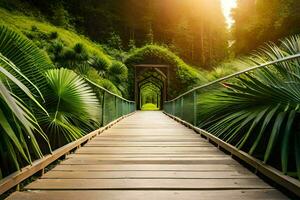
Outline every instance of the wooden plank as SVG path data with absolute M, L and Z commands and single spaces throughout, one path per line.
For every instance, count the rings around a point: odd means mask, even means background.
M 169 145 L 176 145 L 180 146 L 182 145 L 186 146 L 191 145 L 202 145 L 207 144 L 211 146 L 213 144 L 206 142 L 208 141 L 200 141 L 186 142 L 174 141 L 176 142 L 168 141 L 153 142 L 143 141 L 137 141 L 139 142 L 133 141 L 122 141 L 124 140 L 118 141 L 110 141 L 94 140 L 94 139 L 85 145 L 92 144 L 117 144 L 115 145 L 121 144 L 125 144 L 132 145 L 136 144 L 139 145 L 143 145 L 143 144 L 147 146 L 148 145 L 159 145 L 164 146 L 164 145 L 168 146 Z
M 129 129 L 127 128 L 134 129 L 139 129 L 141 128 L 154 130 L 152 129 L 166 129 L 175 130 L 173 129 L 180 130 L 185 130 L 186 127 L 179 126 L 175 127 L 172 125 L 169 126 L 161 126 L 159 127 L 155 126 L 157 127 L 153 126 L 146 127 L 140 126 L 115 126 L 114 129 Z
M 102 152 L 104 153 L 93 154 L 86 153 L 78 154 L 74 153 L 77 155 L 100 155 L 98 156 L 105 155 L 119 155 L 123 156 L 130 155 L 143 155 L 147 157 L 152 155 L 161 156 L 159 155 L 163 156 L 167 155 L 174 156 L 178 155 L 181 156 L 187 155 L 185 156 L 198 154 L 199 156 L 201 155 L 223 155 L 218 153 L 220 152 L 209 152 L 211 153 L 207 152 L 207 154 L 203 153 L 195 152 L 197 153 L 193 152 L 189 153 L 190 152 L 171 152 L 173 153 L 165 152 L 155 152 L 157 153 L 149 152 L 135 152 L 137 153 L 131 152 L 121 152 L 123 153 L 115 152 Z
M 213 152 L 219 152 L 218 148 L 212 147 L 125 147 L 121 148 L 117 147 L 84 147 L 75 152 L 78 154 L 81 154 L 86 153 L 90 154 L 107 153 L 158 153 L 197 153 L 201 154 Z
M 276 190 L 272 189 L 253 189 L 251 190 L 206 190 L 202 191 L 176 190 L 119 190 L 108 190 L 94 191 L 96 190 L 78 191 L 74 190 L 70 191 L 69 190 L 63 191 L 40 191 L 20 192 L 16 192 L 6 200 L 54 200 L 82 200 L 83 198 L 86 200 L 94 200 L 98 199 L 109 200 L 159 200 L 157 199 L 166 200 L 181 200 L 185 199 L 190 200 L 217 200 L 221 199 L 240 200 L 285 200 L 289 199 Z
M 108 142 L 110 141 L 103 142 L 91 141 L 84 146 L 87 147 L 207 147 L 212 146 L 212 144 L 201 142 L 180 143 L 178 142 L 171 143 L 165 142 L 160 143 L 156 142 L 157 143 L 145 142 Z
M 180 140 L 189 139 L 193 139 L 196 141 L 205 141 L 198 136 L 200 135 L 191 135 L 187 134 L 189 135 L 180 135 L 168 136 L 146 135 L 128 135 L 120 136 L 122 135 L 117 136 L 111 135 L 99 135 L 99 136 L 95 138 L 95 140 L 112 139 L 120 138 L 121 139 L 136 139 L 151 140 L 158 139 L 162 141 L 167 141 L 170 139 Z
M 119 132 L 104 132 L 103 134 L 99 135 L 99 137 L 108 136 L 112 136 L 114 137 L 119 136 L 123 137 L 138 136 L 155 136 L 170 137 L 177 137 L 177 136 L 181 137 L 185 136 L 185 137 L 189 135 L 194 136 L 195 136 L 199 139 L 202 139 L 200 138 L 199 138 L 199 134 L 194 134 L 187 132 L 162 132 L 141 132 L 123 131 L 122 129 L 121 133 Z M 205 141 L 204 138 L 203 141 Z
M 25 189 L 32 190 L 41 190 L 70 189 L 78 189 L 82 190 L 95 189 L 199 189 L 213 189 L 217 190 L 224 189 L 268 189 L 273 188 L 262 181 L 258 179 L 178 179 L 113 179 L 40 179 L 36 181 L 29 184 Z
M 244 172 L 233 171 L 229 172 L 206 172 L 184 171 L 100 171 L 96 172 L 86 171 L 51 171 L 47 173 L 41 178 L 46 179 L 106 179 L 110 178 L 125 179 L 139 178 L 140 179 L 243 179 L 258 178 L 254 174 L 248 173 L 244 171 Z
M 160 165 L 166 164 L 170 165 L 171 164 L 184 164 L 188 165 L 201 164 L 234 164 L 237 162 L 229 158 L 197 158 L 187 159 L 181 158 L 183 159 L 177 158 L 164 158 L 160 159 L 156 158 L 147 158 L 147 157 L 143 159 L 136 159 L 138 158 L 132 159 L 127 158 L 121 159 L 123 158 L 118 158 L 114 159 L 114 158 L 109 159 L 103 158 L 104 159 L 94 158 L 95 159 L 89 158 L 84 159 L 82 158 L 74 158 L 63 161 L 64 164 L 83 164 L 87 165 L 94 164 L 92 165 L 99 164 L 162 164 Z
M 219 153 L 203 154 L 150 154 L 148 155 L 147 153 L 147 159 L 153 159 L 151 158 L 159 159 L 178 158 L 186 158 L 190 159 L 195 158 L 195 159 L 211 158 L 216 158 L 214 157 L 221 158 L 228 158 L 228 156 L 218 152 Z M 145 159 L 145 154 L 71 154 L 66 157 L 68 158 L 75 158 L 81 159 L 90 158 L 95 159 L 93 158 L 102 159 L 111 158 L 116 159 L 114 158 L 120 159 L 129 158 L 133 158 L 137 159 L 140 158 Z
M 178 139 L 198 139 L 196 140 L 201 141 L 201 137 L 200 139 L 199 135 L 186 134 L 180 135 L 172 135 L 174 136 L 168 135 L 148 135 L 150 134 L 146 135 L 139 134 L 123 135 L 119 134 L 114 135 L 112 134 L 108 135 L 104 134 L 100 134 L 102 135 L 97 136 L 97 139 L 110 138 L 133 138 L 153 139 L 158 138 L 163 140 L 165 139 L 169 139 L 173 138 Z
M 140 128 L 142 129 L 125 129 L 119 130 L 113 129 L 109 129 L 102 134 L 105 135 L 114 134 L 112 135 L 118 134 L 127 135 L 134 134 L 153 135 L 171 135 L 169 136 L 180 134 L 178 135 L 189 134 L 193 134 L 197 135 L 197 133 L 190 129 L 186 129 L 178 131 L 174 131 L 174 129 L 157 129 L 153 130 L 149 129 L 144 129 Z
M 105 165 L 79 165 L 81 164 L 76 165 L 66 164 L 63 161 L 60 165 L 56 166 L 53 170 L 70 171 L 70 170 L 75 171 L 123 171 L 121 170 L 130 171 L 143 171 L 147 170 L 158 171 L 213 171 L 211 172 L 220 171 L 242 171 L 247 170 L 239 165 L 226 165 L 222 164 L 218 165 L 207 165 L 209 164 L 201 165 L 181 165 L 177 164 L 171 165 L 164 165 L 158 164 L 154 165 L 146 164 L 133 165 L 135 164 L 129 165 L 115 165 L 111 164 Z
M 195 138 L 186 138 L 180 139 L 168 138 L 163 140 L 160 138 L 116 138 L 110 137 L 112 138 L 96 138 L 92 140 L 95 141 L 112 141 L 117 142 L 115 141 L 132 142 L 196 142 L 203 141 L 203 140 Z

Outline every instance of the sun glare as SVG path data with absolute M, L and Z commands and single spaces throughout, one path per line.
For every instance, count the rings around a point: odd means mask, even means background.
M 231 10 L 237 6 L 236 0 L 221 0 L 223 12 L 226 19 L 226 22 L 228 26 L 228 28 L 231 28 L 234 22 L 234 21 L 231 15 Z

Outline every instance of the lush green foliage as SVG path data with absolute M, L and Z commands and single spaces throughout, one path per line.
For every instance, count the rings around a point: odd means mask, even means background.
M 47 69 L 54 68 L 54 66 L 50 60 L 43 51 L 41 51 L 34 45 L 32 45 L 31 41 L 22 35 L 14 31 L 3 26 L 0 26 L 0 39 L 1 43 L 0 44 L 1 54 L 8 58 L 11 62 L 19 68 L 21 73 L 25 75 L 30 81 L 40 87 L 44 83 L 43 71 Z M 20 80 L 25 79 L 21 76 L 20 78 L 19 74 L 15 74 Z M 32 87 L 31 85 L 27 87 Z
M 141 86 L 140 91 L 141 105 L 140 105 L 142 110 L 155 110 L 160 109 L 156 107 L 160 107 L 161 95 L 161 90 L 158 86 L 151 82 L 149 82 Z M 150 105 L 154 105 L 154 107 L 152 106 Z
M 75 27 L 77 31 L 85 33 L 94 40 L 116 49 L 123 49 L 128 50 L 134 45 L 138 47 L 151 43 L 156 43 L 168 45 L 172 50 L 177 52 L 185 60 L 189 63 L 209 67 L 215 62 L 222 60 L 227 55 L 227 33 L 225 21 L 219 0 L 162 0 L 158 1 L 154 0 L 145 0 L 141 1 L 131 0 L 122 1 L 118 0 L 91 0 L 87 1 L 73 0 L 13 0 L 0 0 L 5 2 L 3 6 L 9 9 L 15 9 L 38 16 L 42 15 L 45 18 L 56 25 L 66 27 L 64 28 Z
M 125 80 L 127 77 L 127 70 L 123 68 L 122 74 L 116 74 L 116 77 L 108 71 L 116 66 L 110 67 L 114 64 L 117 63 L 109 56 L 104 53 L 101 46 L 96 43 L 92 42 L 87 38 L 71 30 L 67 30 L 63 28 L 57 27 L 43 21 L 39 21 L 35 18 L 23 16 L 24 15 L 9 12 L 3 9 L 0 9 L 0 17 L 1 15 L 0 23 L 6 25 L 19 31 L 20 30 L 41 49 L 43 49 L 49 56 L 54 64 L 59 67 L 66 67 L 74 70 L 79 73 L 87 76 L 95 82 L 113 92 L 122 95 L 127 96 L 127 89 Z M 45 69 L 49 69 L 48 64 L 43 65 Z M 48 61 L 53 65 L 49 59 Z M 124 85 L 120 84 L 121 81 Z
M 238 54 L 247 54 L 251 50 L 257 49 L 258 47 L 266 42 L 271 41 L 277 42 L 278 39 L 288 36 L 298 34 L 300 33 L 300 28 L 298 25 L 300 21 L 300 11 L 299 0 L 237 0 L 237 8 L 233 12 L 233 17 L 235 21 L 233 29 L 234 50 Z
M 57 148 L 82 136 L 89 131 L 93 130 L 101 125 L 100 112 L 100 103 L 91 87 L 87 84 L 85 80 L 73 71 L 64 68 L 54 69 L 54 66 L 46 53 L 41 50 L 28 39 L 18 32 L 1 25 L 0 30 L 0 92 L 1 96 L 0 101 L 1 106 L 0 113 L 0 159 L 0 171 L 1 176 L 5 176 L 14 171 L 28 164 L 33 160 L 42 157 L 44 153 L 49 153 L 51 148 Z M 77 52 L 82 52 L 82 47 L 78 45 L 73 49 Z
M 239 61 L 241 61 L 241 59 L 237 59 L 226 60 L 220 63 L 208 71 L 203 71 L 202 74 L 204 75 L 208 82 L 216 80 L 232 74 L 236 72 L 240 71 L 250 66 L 246 65 L 245 65 Z
M 110 80 L 106 79 L 104 74 L 98 73 L 100 72 L 93 68 L 92 68 L 85 74 L 87 78 L 91 80 L 97 84 L 98 85 L 112 92 L 121 96 L 122 96 L 122 93 L 120 91 Z
M 30 164 L 33 158 L 39 158 L 43 155 L 35 136 L 38 135 L 46 140 L 48 140 L 39 126 L 36 119 L 30 109 L 20 98 L 20 97 L 13 93 L 11 86 L 17 86 L 30 100 L 26 103 L 30 102 L 45 112 L 46 112 L 38 102 L 28 88 L 6 69 L 11 67 L 10 71 L 13 70 L 25 79 L 27 78 L 6 58 L 1 55 L 0 58 L 0 69 L 1 73 L 0 78 L 0 92 L 1 96 L 0 103 L 0 155 L 0 178 L 15 169 L 19 169 L 21 164 Z M 29 80 L 27 81 L 35 87 Z
M 151 103 L 146 103 L 148 104 L 144 104 L 141 109 L 143 111 L 154 111 L 159 110 L 159 107 L 158 109 L 156 105 Z
M 33 109 L 47 115 L 47 111 L 41 106 L 40 102 L 44 99 L 41 92 L 37 86 L 43 84 L 43 77 L 41 71 L 47 67 L 50 68 L 52 67 L 50 60 L 35 46 L 26 38 L 13 31 L 2 26 L 0 29 L 0 67 L 1 71 L 0 80 L 1 95 L 0 102 L 1 106 L 0 113 L 0 141 L 1 174 L 6 175 L 10 172 L 21 167 L 22 165 L 31 163 L 32 158 L 39 158 L 43 155 L 36 138 L 37 137 L 47 143 L 47 138 L 38 123 L 33 113 Z M 34 77 L 32 73 L 37 73 Z M 32 77 L 30 81 L 28 77 Z
M 125 62 L 128 67 L 132 67 L 135 64 L 146 63 L 156 64 L 154 63 L 161 64 L 166 64 L 171 66 L 170 75 L 170 81 L 171 83 L 169 93 L 172 97 L 179 93 L 186 90 L 194 85 L 206 82 L 206 79 L 195 69 L 188 65 L 181 59 L 176 55 L 166 48 L 156 45 L 147 45 L 143 47 L 135 49 L 128 57 Z M 132 79 L 128 81 L 133 81 Z
M 256 157 L 278 168 L 281 168 L 284 173 L 295 172 L 299 174 L 290 174 L 300 178 L 300 154 L 299 150 L 300 140 L 299 134 L 300 92 L 299 88 L 300 80 L 300 64 L 299 59 L 275 64 L 271 66 L 247 73 L 233 80 L 229 80 L 223 84 L 226 89 L 216 90 L 211 89 L 210 94 L 200 95 L 199 108 L 201 111 L 199 114 L 200 122 L 199 126 L 214 134 L 223 140 L 230 143 Z M 255 65 L 282 58 L 288 55 L 292 55 L 300 52 L 300 37 L 294 37 L 282 41 L 281 47 L 271 44 L 254 57 L 244 60 L 244 64 L 249 67 Z
M 75 140 L 99 126 L 100 121 L 99 117 L 100 113 L 99 102 L 89 85 L 78 75 L 74 72 L 67 69 L 62 68 L 58 69 L 47 70 L 45 77 L 48 83 L 46 91 L 44 95 L 46 100 L 45 107 L 49 114 L 44 116 L 39 116 L 39 121 L 41 125 L 45 130 L 49 138 L 51 145 L 55 148 L 59 147 L 67 143 Z

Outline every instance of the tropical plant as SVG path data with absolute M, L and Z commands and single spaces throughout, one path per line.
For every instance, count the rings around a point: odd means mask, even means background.
M 1 107 L 1 143 L 0 147 L 2 175 L 7 175 L 8 173 L 18 169 L 26 164 L 31 163 L 31 160 L 42 157 L 42 151 L 39 146 L 38 142 L 45 144 L 44 149 L 50 150 L 47 138 L 39 126 L 35 117 L 34 112 L 40 112 L 47 116 L 47 113 L 40 103 L 44 101 L 42 94 L 43 87 L 45 82 L 44 78 L 43 71 L 54 67 L 49 59 L 44 52 L 39 49 L 29 40 L 17 31 L 8 28 L 4 26 L 0 26 L 0 55 L 1 73 L 0 77 L 1 97 L 0 101 Z
M 124 94 L 128 93 L 127 92 L 126 84 L 127 82 L 128 74 L 128 70 L 126 66 L 122 63 L 118 61 L 113 61 L 111 66 L 108 69 L 107 78 Z
M 202 95 L 199 104 L 201 112 L 199 114 L 201 119 L 199 126 L 215 135 L 225 141 L 230 143 L 256 157 L 280 169 L 284 172 L 300 178 L 300 137 L 299 133 L 300 129 L 299 125 L 300 115 L 300 59 L 295 59 L 277 63 L 276 64 L 245 73 L 233 80 L 229 80 L 223 84 L 226 87 L 217 91 L 213 94 L 206 95 Z M 280 59 L 289 55 L 293 55 L 300 52 L 300 37 L 296 36 L 283 40 L 281 47 L 271 44 L 264 48 L 257 54 L 253 57 L 242 61 L 247 66 L 251 66 Z
M 29 40 L 21 34 L 14 30 L 2 26 L 0 29 L 0 68 L 0 88 L 1 95 L 0 102 L 1 106 L 0 113 L 0 140 L 0 153 L 1 161 L 8 161 L 6 162 L 1 162 L 1 176 L 6 175 L 15 170 L 29 163 L 34 159 L 39 158 L 50 149 L 49 140 L 54 148 L 59 147 L 82 136 L 86 132 L 91 130 L 98 126 L 100 112 L 99 109 L 99 103 L 92 90 L 83 79 L 73 71 L 65 69 L 52 69 L 54 67 L 48 56 L 39 49 Z M 83 51 L 80 44 L 73 48 L 78 53 Z M 13 162 L 15 167 L 11 167 Z
M 47 89 L 45 93 L 45 98 L 46 100 L 45 107 L 49 113 L 49 116 L 45 115 L 39 117 L 39 122 L 49 137 L 52 147 L 56 148 L 75 140 L 83 136 L 85 132 L 92 130 L 97 126 L 100 120 L 99 118 L 100 114 L 99 102 L 92 90 L 90 86 L 86 83 L 84 79 L 71 70 L 62 68 L 60 69 L 52 69 L 47 71 L 45 75 L 47 82 Z
M 91 57 L 88 63 L 95 69 L 98 71 L 99 75 L 101 75 L 101 77 L 104 77 L 107 70 L 109 66 L 108 66 L 106 62 L 104 62 L 104 60 L 99 57 L 95 55 Z
M 46 115 L 48 115 L 46 111 L 35 98 L 31 90 L 9 71 L 12 71 L 24 80 L 40 94 L 40 92 L 36 86 L 25 76 L 20 71 L 12 62 L 1 54 L 0 55 L 0 155 L 1 159 L 0 172 L 1 176 L 6 175 L 15 170 L 19 170 L 24 164 L 29 164 L 32 162 L 32 158 L 41 158 L 43 155 L 36 138 L 43 139 L 47 144 L 48 141 L 46 136 L 38 124 L 36 119 L 29 106 L 31 104 L 37 107 Z M 25 103 L 22 99 L 23 95 L 27 97 L 27 102 Z M 15 88 L 18 88 L 20 93 L 15 93 Z
M 35 85 L 41 90 L 45 84 L 44 75 L 44 71 L 48 69 L 54 68 L 53 64 L 47 55 L 37 47 L 28 39 L 24 36 L 15 30 L 10 29 L 4 26 L 0 26 L 0 50 L 1 54 L 11 61 L 15 66 L 17 66 L 21 73 Z M 21 76 L 10 69 L 7 69 L 13 74 L 22 82 L 28 87 L 36 94 L 37 91 L 33 88 L 32 84 L 29 84 L 28 81 L 25 81 L 23 76 Z

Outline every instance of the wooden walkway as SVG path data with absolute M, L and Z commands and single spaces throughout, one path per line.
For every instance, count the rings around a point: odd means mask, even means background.
M 89 142 L 49 172 L 39 179 L 30 184 L 21 192 L 16 192 L 7 199 L 12 200 L 92 200 L 151 200 L 207 200 L 228 199 L 232 200 L 249 199 L 287 199 L 285 196 L 246 169 L 233 159 L 216 148 L 191 130 L 176 122 L 161 112 L 155 111 L 153 112 L 138 112 L 118 123 Z

